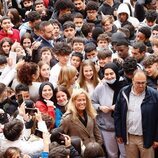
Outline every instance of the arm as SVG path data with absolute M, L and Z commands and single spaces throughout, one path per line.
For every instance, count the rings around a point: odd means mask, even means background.
M 98 95 L 101 93 L 98 92 L 98 88 L 97 86 L 92 95 L 91 101 L 92 100 L 93 107 L 98 111 L 99 111 L 100 104 L 99 103 L 99 99 Z
M 55 127 L 59 127 L 61 121 L 62 115 L 62 113 L 59 108 L 56 108 L 55 111 Z
M 117 99 L 115 106 L 114 113 L 114 119 L 115 129 L 116 137 L 122 137 L 121 130 L 122 126 L 121 121 L 121 108 L 122 102 L 121 104 L 122 91 L 120 91 L 118 96 Z
M 103 141 L 100 130 L 99 129 L 95 119 L 93 120 L 94 124 L 94 134 L 96 142 L 98 142 L 101 146 L 103 143 Z

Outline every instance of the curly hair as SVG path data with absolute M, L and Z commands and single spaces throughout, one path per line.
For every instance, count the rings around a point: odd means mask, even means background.
M 153 54 L 150 55 L 146 57 L 145 58 L 143 61 L 143 65 L 145 68 L 150 66 L 154 64 L 154 63 L 158 63 L 158 56 L 157 56 Z
M 18 80 L 22 83 L 28 85 L 32 85 L 33 79 L 33 75 L 37 75 L 38 71 L 39 71 L 39 67 L 36 63 L 30 62 L 26 62 L 18 68 L 17 73 Z

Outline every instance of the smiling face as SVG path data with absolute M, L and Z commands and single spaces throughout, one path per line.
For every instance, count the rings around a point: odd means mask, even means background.
M 93 76 L 93 70 L 91 66 L 89 65 L 85 65 L 83 68 L 83 74 L 86 80 L 91 80 Z
M 110 68 L 106 68 L 108 69 L 105 69 L 104 74 L 104 78 L 107 80 L 111 80 L 116 79 L 116 75 L 114 71 Z
M 84 51 L 84 44 L 80 42 L 76 42 L 72 45 L 74 46 L 72 47 L 75 52 L 80 52 Z
M 42 93 L 42 97 L 47 100 L 50 100 L 53 96 L 53 92 L 52 88 L 48 85 L 45 85 L 43 88 Z
M 60 91 L 56 93 L 56 98 L 59 105 L 65 105 L 63 103 L 67 102 L 68 101 L 67 94 L 62 91 Z
M 158 72 L 158 64 L 156 63 L 153 64 L 146 67 L 145 66 L 145 70 L 147 74 L 147 76 L 153 77 L 157 76 Z
M 80 115 L 81 114 L 83 113 L 83 112 L 86 108 L 86 103 L 87 103 L 86 99 L 86 95 L 84 93 L 80 93 L 82 94 L 79 94 L 75 100 L 75 105 L 76 109 Z

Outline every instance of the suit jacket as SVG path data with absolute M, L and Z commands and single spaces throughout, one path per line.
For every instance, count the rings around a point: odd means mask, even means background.
M 81 138 L 83 142 L 84 145 L 86 145 L 90 142 L 97 142 L 102 145 L 103 142 L 101 134 L 96 122 L 96 120 L 91 118 L 90 116 L 87 116 L 88 120 L 87 119 L 87 124 L 86 128 L 83 124 L 78 118 L 74 120 L 71 113 L 65 113 L 63 117 L 61 122 L 61 126 L 65 134 L 69 135 L 70 136 L 77 136 Z

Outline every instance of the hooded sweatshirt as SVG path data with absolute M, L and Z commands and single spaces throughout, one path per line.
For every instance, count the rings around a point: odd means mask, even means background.
M 29 22 L 27 22 L 23 23 L 19 28 L 20 32 L 20 38 L 27 32 L 31 33 L 32 29 L 29 25 Z
M 128 16 L 127 21 L 128 21 L 136 28 L 138 28 L 139 24 L 139 22 L 137 18 L 133 17 L 130 16 L 130 11 L 127 5 L 128 4 L 123 3 L 121 4 L 120 4 L 117 11 L 117 15 L 119 15 L 121 13 L 127 13 Z M 115 24 L 117 28 L 121 28 L 121 23 L 118 17 L 117 16 L 117 20 L 113 23 Z

